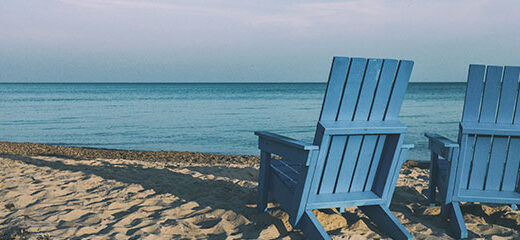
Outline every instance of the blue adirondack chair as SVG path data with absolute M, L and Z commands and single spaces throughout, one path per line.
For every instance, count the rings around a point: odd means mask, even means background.
M 255 132 L 259 137 L 259 146 L 261 153 L 258 193 L 258 211 L 266 211 L 268 192 L 290 216 L 289 221 L 291 225 L 302 230 L 308 239 L 331 239 L 313 213 L 312 209 L 323 209 L 338 208 L 342 210 L 348 206 L 357 206 L 385 233 L 396 239 L 412 239 L 410 234 L 390 211 L 389 207 L 401 166 L 412 145 L 404 145 L 402 141 L 407 128 L 397 120 L 414 62 L 402 60 L 334 57 L 313 145 L 268 132 Z M 272 158 L 273 154 L 282 158 Z
M 429 190 L 429 199 L 431 203 L 435 202 L 437 188 L 440 195 L 443 216 L 449 218 L 451 226 L 458 238 L 466 238 L 468 234 L 460 208 L 459 202 L 478 202 L 511 204 L 514 209 L 520 202 L 519 172 L 520 156 L 520 114 L 519 81 L 520 67 L 507 67 L 476 65 L 470 65 L 469 70 L 465 102 L 462 119 L 460 123 L 458 143 L 436 134 L 426 133 L 431 151 L 431 160 Z

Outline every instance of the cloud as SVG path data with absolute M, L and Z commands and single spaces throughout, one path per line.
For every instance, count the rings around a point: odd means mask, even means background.
M 193 4 L 180 3 L 170 2 L 148 1 L 136 0 L 61 0 L 61 2 L 74 5 L 85 7 L 103 9 L 112 8 L 121 9 L 128 8 L 126 9 L 157 10 L 161 10 L 183 12 L 189 12 L 193 14 L 214 15 L 225 15 L 227 11 L 225 9 L 213 8 L 204 7 L 199 5 Z

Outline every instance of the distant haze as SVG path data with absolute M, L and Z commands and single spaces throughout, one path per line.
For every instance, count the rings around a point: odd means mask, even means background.
M 25 0 L 1 0 L 0 5 L 0 82 L 325 82 L 327 78 L 332 56 L 350 56 L 410 59 L 416 61 L 411 81 L 422 82 L 465 81 L 468 63 L 480 63 L 502 65 L 520 65 L 520 1 L 467 0 L 455 1 L 398 0 L 394 1 L 284 1 L 266 0 L 260 1 L 226 0 L 205 1 L 199 0 L 168 1 L 150 0 L 55 0 L 43 1 Z

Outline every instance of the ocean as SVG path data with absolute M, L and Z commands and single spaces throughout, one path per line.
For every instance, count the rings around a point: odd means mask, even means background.
M 0 85 L 0 141 L 43 143 L 57 145 L 136 150 L 168 150 L 231 154 L 259 154 L 254 130 L 267 130 L 305 141 L 312 142 L 326 84 L 321 83 L 87 83 L 4 83 Z M 400 120 L 409 127 L 405 142 L 415 144 L 415 148 L 410 152 L 409 159 L 420 160 L 430 160 L 424 132 L 435 132 L 456 140 L 458 132 L 458 123 L 461 117 L 466 83 L 410 83 L 401 111 Z

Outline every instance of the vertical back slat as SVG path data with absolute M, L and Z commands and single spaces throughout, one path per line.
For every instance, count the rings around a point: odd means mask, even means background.
M 377 140 L 377 135 L 368 135 L 364 137 L 362 148 L 360 152 L 352 179 L 350 188 L 349 192 L 356 192 L 363 191 L 369 170 L 370 164 L 372 160 L 376 146 Z
M 488 171 L 486 179 L 485 188 L 487 190 L 496 190 L 496 191 L 500 190 L 500 186 L 502 179 L 503 175 L 504 165 L 506 158 L 508 139 L 507 137 L 494 137 L 494 138 L 491 150 L 491 154 L 487 171 Z
M 474 135 L 470 135 L 466 134 L 461 137 L 461 156 L 459 159 L 459 161 L 462 167 L 461 176 L 460 186 L 464 189 L 468 187 L 472 161 L 473 159 L 475 142 L 476 136 Z
M 343 157 L 343 154 L 346 142 L 346 136 L 333 136 L 331 142 L 321 179 L 321 184 L 319 193 L 333 193 L 334 187 L 338 173 L 339 166 Z
M 384 59 L 383 64 L 377 88 L 375 94 L 369 118 L 369 120 L 374 121 L 379 121 L 383 120 L 383 119 L 390 95 L 395 78 L 398 65 L 398 61 L 391 59 Z
M 345 84 L 346 78 L 349 68 L 350 63 L 350 59 L 345 57 L 334 57 L 330 73 L 329 78 L 320 116 L 320 120 L 335 120 L 337 112 L 338 107 L 339 107 L 343 91 Z
M 467 85 L 466 92 L 464 108 L 463 112 L 462 121 L 467 122 L 477 122 L 478 120 L 480 104 L 482 95 L 482 91 L 484 82 L 483 81 L 485 73 L 485 65 L 470 65 L 468 75 Z
M 518 173 L 520 165 L 520 137 L 511 137 L 509 146 L 507 159 L 504 171 L 504 176 L 502 186 L 502 191 L 515 191 L 515 187 L 517 183 Z
M 401 60 L 399 66 L 393 89 L 388 103 L 386 113 L 384 119 L 389 120 L 398 119 L 399 114 L 409 80 L 412 71 L 413 65 L 412 61 Z
M 515 110 L 513 124 L 520 124 L 520 84 L 517 88 L 517 93 L 516 91 L 517 96 Z M 510 70 L 511 78 L 516 78 L 518 82 L 519 80 L 520 82 L 520 67 L 505 67 Z
M 350 136 L 346 147 L 342 165 L 339 171 L 337 184 L 335 192 L 348 192 L 352 178 L 352 175 L 354 171 L 354 167 L 357 160 L 360 152 L 362 139 L 364 137 L 357 135 L 353 135 L 355 136 Z
M 481 106 L 479 120 L 479 122 L 490 123 L 494 123 L 496 118 L 497 109 L 500 90 L 500 85 L 502 74 L 502 67 L 492 66 L 488 66 L 487 69 Z M 485 185 L 486 175 L 487 173 L 493 139 L 491 136 L 478 135 L 476 140 L 475 149 L 472 166 L 468 189 L 476 189 L 483 190 Z
M 378 139 L 376 149 L 375 149 L 373 157 L 372 162 L 367 179 L 365 184 L 364 191 L 370 190 L 372 187 L 374 180 L 375 175 L 377 171 L 381 157 L 382 152 L 384 144 L 385 144 L 386 136 L 384 135 L 380 135 Z
M 379 59 L 370 59 L 367 66 L 362 88 L 360 93 L 359 98 L 354 115 L 354 120 L 360 120 L 364 121 L 368 120 L 369 115 L 372 105 L 374 98 L 375 91 L 378 83 L 382 65 L 383 60 Z
M 497 108 L 500 90 L 500 84 L 502 75 L 502 71 L 503 67 L 493 66 L 488 66 L 487 70 L 484 90 L 484 94 L 482 100 L 479 122 L 488 123 L 495 123 L 495 117 L 497 112 Z
M 503 124 L 511 124 L 513 121 L 518 84 L 518 68 L 505 67 L 504 71 L 502 84 L 500 93 L 500 97 L 496 122 Z M 509 138 L 505 136 L 494 136 L 488 168 L 488 172 L 486 180 L 485 189 L 499 191 L 504 176 L 509 140 Z
M 385 190 L 390 176 L 394 174 L 393 172 L 390 172 L 392 168 L 394 161 L 399 161 L 394 158 L 400 150 L 396 148 L 401 145 L 403 137 L 397 134 L 395 135 L 387 135 L 386 139 L 381 156 L 380 162 L 379 162 L 371 190 L 375 193 L 379 195 L 383 195 Z
M 338 114 L 335 120 L 345 120 L 352 121 L 353 117 L 360 91 L 364 76 L 367 63 L 367 59 L 361 58 L 352 58 L 350 68 L 348 75 L 346 84 L 343 92 L 342 101 L 341 101 Z
M 484 183 L 487 165 L 491 148 L 491 138 L 488 136 L 477 136 L 475 146 L 471 172 L 468 187 L 468 189 L 479 190 L 484 190 Z
M 510 67 L 506 66 L 504 69 L 504 74 L 501 92 L 500 101 L 496 123 L 512 124 L 513 120 L 518 90 L 518 84 L 520 72 L 520 67 Z
M 315 173 L 313 177 L 312 175 L 312 182 L 310 188 L 310 193 L 309 197 L 311 201 L 316 194 L 318 194 L 320 190 L 322 176 L 326 160 L 327 160 L 328 155 L 331 141 L 332 141 L 332 136 L 324 135 L 320 146 L 320 150 L 317 157 L 318 157 L 315 167 Z

